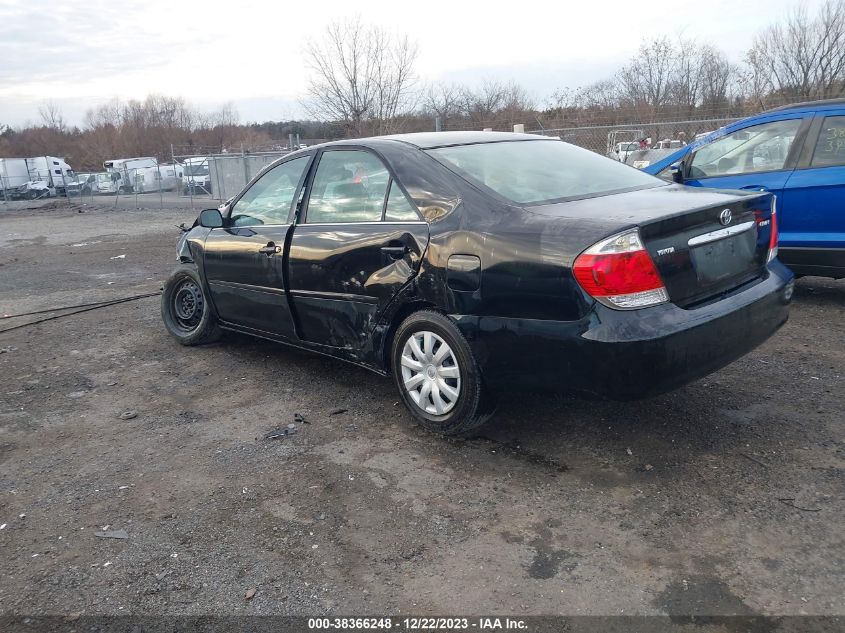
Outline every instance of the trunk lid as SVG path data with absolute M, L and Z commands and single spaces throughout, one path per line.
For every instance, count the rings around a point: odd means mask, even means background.
M 670 185 L 655 188 L 531 208 L 530 212 L 558 218 L 576 219 L 580 217 L 590 224 L 600 223 L 608 236 L 638 226 L 643 242 L 666 286 L 670 301 L 687 309 L 706 302 L 763 277 L 767 261 L 774 196 L 768 193 L 746 193 L 700 189 Z

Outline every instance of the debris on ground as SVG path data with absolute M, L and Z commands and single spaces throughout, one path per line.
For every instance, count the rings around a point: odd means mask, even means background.
M 110 258 L 111 260 L 124 259 L 126 258 L 126 254 L 120 254 L 122 255 L 115 256 Z
M 800 506 L 795 503 L 796 499 L 794 498 L 778 498 L 778 501 L 786 505 L 801 511 L 808 512 L 820 512 L 822 508 L 808 508 Z
M 255 588 L 251 588 L 246 592 L 245 597 L 246 600 L 250 600 L 256 595 L 257 589 Z
M 762 461 L 748 454 L 740 452 L 739 455 L 757 464 L 766 468 L 769 468 L 769 465 Z
M 119 415 L 119 418 L 123 420 L 127 420 L 135 418 L 138 415 L 136 411 L 132 410 L 126 410 Z
M 336 408 L 331 411 L 329 415 L 337 415 L 342 414 L 348 411 L 348 409 L 344 408 Z
M 118 530 L 114 530 L 95 532 L 95 536 L 100 538 L 121 539 L 127 539 L 129 538 L 128 534 L 125 530 L 122 529 Z
M 279 427 L 268 432 L 264 434 L 263 439 L 268 440 L 279 439 L 289 435 L 292 435 L 298 432 L 298 430 L 295 424 L 290 424 L 285 427 Z
M 299 424 L 307 424 L 309 423 L 302 414 L 298 413 L 294 413 L 294 421 Z
M 632 456 L 633 454 L 632 449 L 630 448 L 626 448 L 626 451 L 627 455 Z

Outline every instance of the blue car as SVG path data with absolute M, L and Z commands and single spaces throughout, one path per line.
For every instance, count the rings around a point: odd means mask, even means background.
M 836 278 L 845 277 L 845 99 L 801 103 L 770 110 L 727 126 L 644 168 L 645 172 L 690 186 L 725 189 L 765 190 L 776 194 L 779 237 L 779 258 L 798 275 L 813 275 Z

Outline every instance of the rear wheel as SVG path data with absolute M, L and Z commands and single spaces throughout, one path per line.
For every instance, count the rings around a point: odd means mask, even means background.
M 479 369 L 471 349 L 461 332 L 451 320 L 439 313 L 427 310 L 411 314 L 399 327 L 394 338 L 391 357 L 394 379 L 403 401 L 412 414 L 427 428 L 445 435 L 465 434 L 479 427 L 493 414 L 493 408 L 484 387 Z
M 221 331 L 204 294 L 199 276 L 193 266 L 186 265 L 178 267 L 165 284 L 162 295 L 161 306 L 162 318 L 170 334 L 184 345 L 198 345 L 213 342 L 220 338 Z

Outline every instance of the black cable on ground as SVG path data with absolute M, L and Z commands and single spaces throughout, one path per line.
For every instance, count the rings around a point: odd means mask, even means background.
M 17 314 L 8 314 L 0 315 L 0 321 L 7 319 L 17 318 L 53 312 L 82 308 L 99 305 L 108 304 L 125 299 L 130 300 L 138 298 L 145 298 L 154 294 L 161 294 L 159 293 L 148 294 L 132 296 L 123 298 L 111 299 L 89 303 L 72 305 L 52 308 Z
M 2 318 L 13 318 L 45 313 L 76 308 L 81 308 L 62 314 L 52 316 L 0 330 L 0 334 L 37 324 L 110 306 L 155 296 L 161 295 L 161 291 L 154 292 L 101 302 L 90 304 L 81 304 L 77 306 L 67 306 L 63 308 L 57 308 L 16 315 L 10 315 Z

